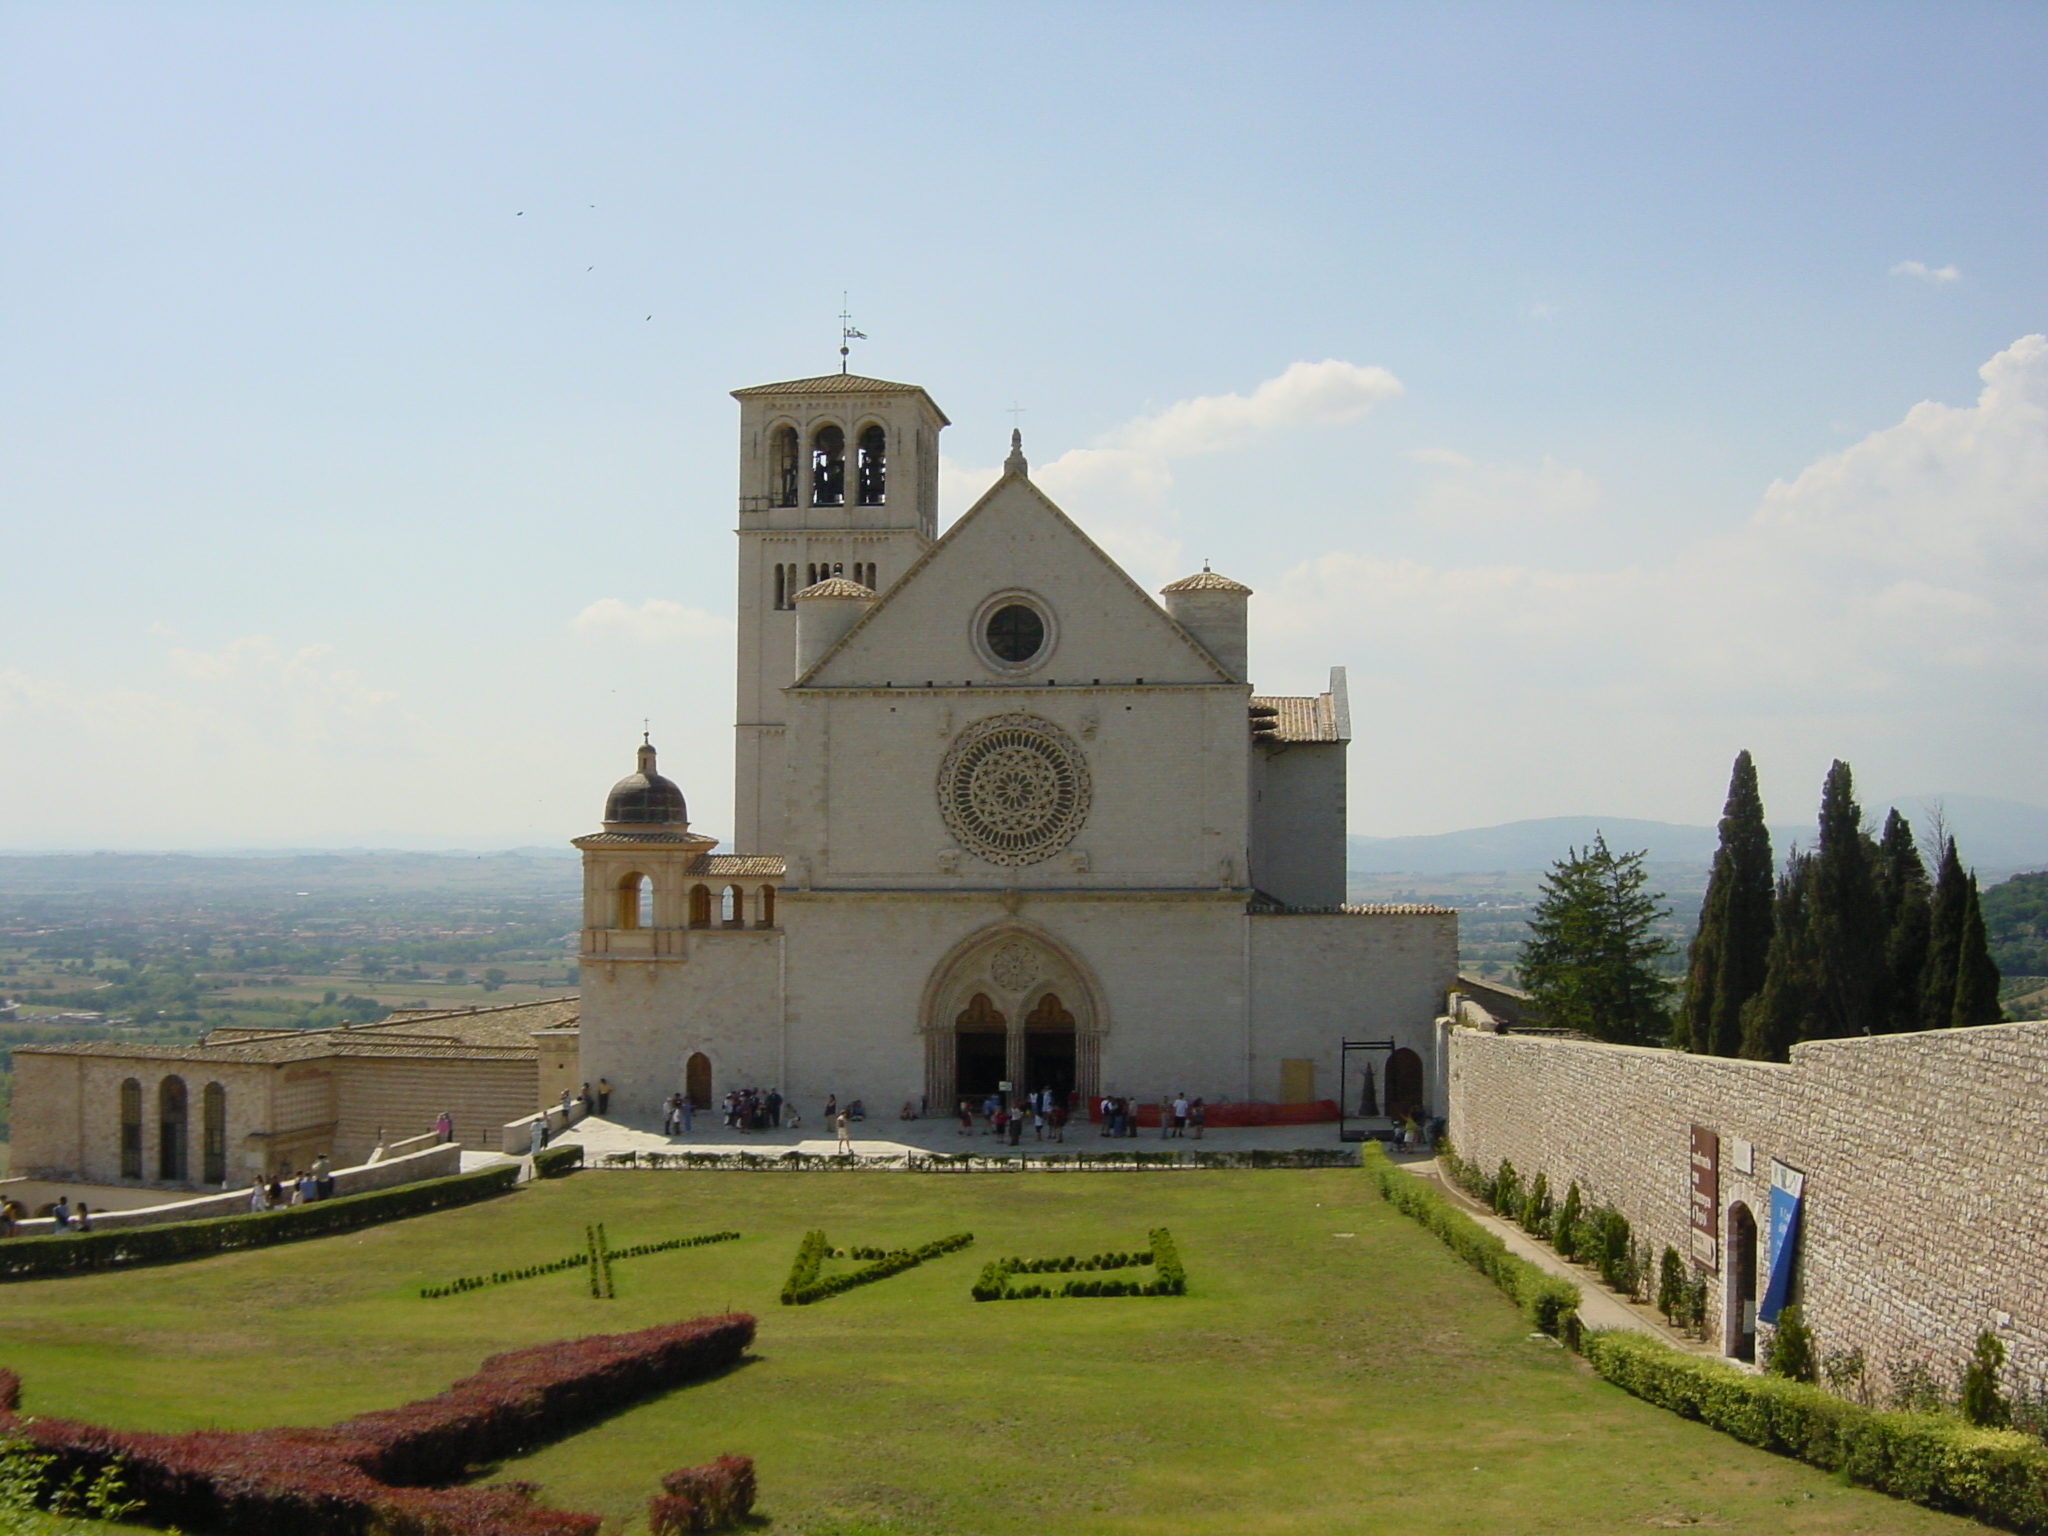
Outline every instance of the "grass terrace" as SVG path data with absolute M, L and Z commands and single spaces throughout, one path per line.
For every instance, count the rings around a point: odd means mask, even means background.
M 1959 1532 L 1979 1527 L 1841 1483 L 1630 1398 L 1528 1328 L 1489 1282 L 1377 1196 L 1361 1170 L 984 1179 L 878 1173 L 846 1178 L 587 1171 L 474 1206 L 329 1238 L 136 1272 L 12 1284 L 0 1292 L 0 1362 L 23 1376 L 25 1409 L 144 1430 L 322 1423 L 437 1392 L 500 1349 L 739 1308 L 761 1319 L 754 1362 L 717 1380 L 684 1388 L 499 1470 L 541 1484 L 546 1503 L 599 1512 L 636 1531 L 661 1472 L 735 1450 L 757 1458 L 764 1530 L 825 1536 L 1083 1533 L 1596 1533 L 1703 1527 L 1736 1532 Z M 1188 1293 L 977 1304 L 969 1292 L 989 1260 L 1135 1253 L 1170 1228 Z M 971 1231 L 973 1244 L 807 1306 L 778 1303 L 804 1234 L 820 1229 L 836 1249 L 914 1249 Z M 544 1264 L 582 1251 L 596 1222 L 613 1250 L 735 1229 L 740 1238 L 623 1257 L 612 1266 L 612 1299 L 594 1298 L 587 1268 L 572 1267 L 424 1301 L 421 1287 Z

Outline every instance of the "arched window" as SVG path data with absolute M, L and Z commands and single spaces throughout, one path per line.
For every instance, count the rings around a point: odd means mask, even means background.
M 740 887 L 736 885 L 729 885 L 723 889 L 721 897 L 721 924 L 727 927 L 740 927 L 744 925 L 743 895 Z
M 787 569 L 779 563 L 775 566 L 773 589 L 773 607 L 780 611 L 788 606 L 786 589 Z
M 845 434 L 837 425 L 827 425 L 817 429 L 812 442 L 812 505 L 819 507 L 842 506 L 845 500 Z
M 159 1089 L 159 1180 L 182 1181 L 187 1177 L 187 1149 L 186 1145 L 188 1114 L 186 1086 L 181 1078 L 173 1076 L 162 1079 Z
M 227 1180 L 226 1092 L 222 1084 L 213 1081 L 204 1088 L 202 1096 L 202 1182 L 212 1185 L 224 1185 Z
M 776 888 L 771 885 L 764 885 L 761 889 L 759 900 L 759 926 L 766 928 L 774 928 L 776 920 Z
M 699 884 L 693 886 L 689 892 L 688 909 L 688 925 L 692 928 L 709 928 L 711 920 L 710 892 L 706 886 Z
M 795 427 L 786 425 L 774 429 L 770 449 L 773 504 L 778 507 L 796 507 L 798 503 L 799 475 L 799 438 Z
M 820 578 L 818 565 L 814 562 L 807 565 L 806 586 L 815 585 Z
M 646 875 L 635 872 L 623 877 L 618 885 L 616 924 L 617 928 L 629 930 L 652 926 L 652 883 Z
M 143 1092 L 139 1080 L 129 1079 L 122 1083 L 119 1092 L 120 1122 L 120 1171 L 123 1178 L 139 1179 L 143 1177 Z
M 863 506 L 880 506 L 886 504 L 886 440 L 884 430 L 879 424 L 872 424 L 861 431 L 858 441 L 857 468 L 858 503 Z

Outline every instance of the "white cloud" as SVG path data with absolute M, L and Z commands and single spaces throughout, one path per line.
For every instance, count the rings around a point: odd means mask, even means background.
M 1339 548 L 1292 570 L 1255 603 L 1255 656 L 1286 675 L 1264 686 L 1305 686 L 1328 661 L 1350 661 L 1361 712 L 1394 740 L 1437 741 L 1443 750 L 1376 762 L 1374 798 L 1398 803 L 1401 781 L 1428 803 L 1464 802 L 1460 823 L 1539 812 L 1513 800 L 1502 762 L 1522 763 L 1550 811 L 1659 806 L 1674 775 L 1703 773 L 1698 820 L 1710 820 L 1728 758 L 1741 746 L 1800 760 L 1842 754 L 1877 775 L 2038 800 L 2039 766 L 2048 749 L 2048 517 L 2048 337 L 2026 336 L 1987 362 L 1974 405 L 1918 404 L 1899 421 L 1767 488 L 1746 520 L 1658 567 L 1595 571 L 1517 566 L 1438 568 Z M 1484 483 L 1486 468 L 1441 452 L 1423 461 Z M 1576 808 L 1559 803 L 1559 774 L 1585 799 Z M 1366 806 L 1360 829 L 1381 830 Z
M 1463 523 L 1549 522 L 1581 517 L 1597 508 L 1602 497 L 1599 485 L 1587 472 L 1562 464 L 1547 454 L 1537 465 L 1480 463 L 1448 449 L 1413 449 L 1407 457 L 1431 471 L 1418 498 L 1416 511 L 1425 518 Z
M 582 634 L 627 639 L 643 644 L 688 641 L 729 644 L 735 631 L 734 620 L 662 599 L 649 599 L 634 608 L 618 598 L 606 597 L 590 603 L 570 621 L 570 628 Z
M 1542 302 L 1534 305 L 1528 310 L 1528 318 L 1540 321 L 1547 321 L 1555 319 L 1561 307 L 1551 302 Z
M 1889 275 L 1911 277 L 1923 280 L 1939 286 L 1959 281 L 1962 275 L 1957 267 L 1951 264 L 1934 269 L 1919 261 L 1902 261 L 1889 269 Z
M 1172 530 L 1178 518 L 1171 504 L 1175 461 L 1203 454 L 1247 447 L 1274 433 L 1294 429 L 1342 426 L 1406 392 L 1397 378 L 1385 368 L 1329 359 L 1319 362 L 1298 361 L 1249 392 L 1193 397 L 1135 418 L 1099 435 L 1089 447 L 1074 449 L 1032 469 L 1033 481 L 1088 529 L 1106 551 L 1140 576 L 1179 574 L 1180 545 Z M 973 469 L 941 461 L 941 503 L 962 510 L 987 490 L 999 471 Z

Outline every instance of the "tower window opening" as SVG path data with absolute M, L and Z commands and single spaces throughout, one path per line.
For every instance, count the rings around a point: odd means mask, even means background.
M 731 927 L 740 927 L 744 925 L 743 895 L 738 885 L 728 885 L 722 892 L 720 904 L 720 917 L 722 926 Z
M 819 428 L 812 440 L 812 505 L 819 507 L 842 506 L 845 500 L 845 434 L 835 424 Z
M 710 924 L 710 892 L 706 886 L 699 884 L 691 888 L 688 901 L 688 925 L 692 928 L 708 928 Z
M 632 872 L 622 879 L 618 889 L 617 927 L 628 930 L 652 926 L 652 885 L 647 876 Z
M 799 481 L 799 438 L 795 427 L 786 425 L 775 429 L 771 438 L 771 462 L 773 505 L 780 507 L 794 507 L 798 505 Z
M 795 595 L 800 588 L 798 579 L 799 575 L 799 567 L 793 563 L 786 567 L 787 575 L 785 607 L 793 610 L 795 605 Z
M 766 928 L 774 928 L 776 920 L 776 888 L 772 885 L 764 885 L 761 889 L 759 899 L 759 926 Z
M 807 565 L 806 586 L 816 584 L 819 579 L 819 566 L 814 562 Z
M 836 578 L 844 575 L 843 562 L 833 562 L 831 569 L 831 575 Z
M 857 470 L 858 504 L 864 506 L 886 505 L 886 436 L 883 428 L 876 423 L 863 429 L 858 439 Z
M 774 583 L 774 608 L 780 610 L 788 606 L 786 589 L 788 572 L 784 566 L 777 564 L 775 568 Z

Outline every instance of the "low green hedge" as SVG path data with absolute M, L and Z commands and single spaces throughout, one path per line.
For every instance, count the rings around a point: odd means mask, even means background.
M 1643 1399 L 1762 1447 L 1826 1469 L 1842 1471 L 1851 1481 L 1900 1497 L 2022 1532 L 2048 1532 L 2048 1446 L 2020 1432 L 1976 1428 L 1950 1417 L 1869 1409 L 1837 1397 L 1821 1388 L 1774 1376 L 1752 1374 L 1722 1361 L 1681 1352 L 1645 1334 L 1602 1330 L 1584 1336 L 1583 1351 L 1600 1376 Z
M 998 1259 L 987 1264 L 969 1293 L 975 1301 L 1143 1296 L 1181 1296 L 1187 1293 L 1187 1278 L 1170 1231 L 1161 1227 L 1150 1232 L 1151 1249 L 1143 1253 L 1102 1253 L 1084 1261 L 1071 1256 L 1030 1260 L 1018 1258 Z M 1034 1284 L 1012 1285 L 1010 1276 L 1021 1273 L 1067 1273 L 1077 1270 L 1108 1270 L 1154 1265 L 1156 1278 L 1148 1282 L 1117 1279 L 1070 1279 L 1059 1285 Z
M 565 1143 L 544 1149 L 533 1156 L 534 1175 L 538 1178 L 547 1178 L 563 1176 L 582 1166 L 584 1157 L 584 1147 L 579 1143 Z
M 972 1244 L 972 1233 L 957 1233 L 910 1250 L 892 1250 L 861 1268 L 830 1275 L 822 1274 L 823 1262 L 834 1252 L 821 1229 L 805 1233 L 779 1300 L 785 1305 L 807 1305 L 892 1276 L 929 1260 Z
M 26 1236 L 0 1241 L 0 1280 L 37 1279 L 193 1259 L 217 1253 L 308 1239 L 482 1200 L 511 1189 L 520 1172 L 517 1163 L 275 1210 L 140 1227 L 104 1229 L 96 1232 Z
M 1364 1164 L 1386 1201 L 1437 1235 L 1448 1247 L 1489 1278 L 1516 1302 L 1532 1326 L 1569 1344 L 1576 1340 L 1581 1293 L 1578 1287 L 1513 1254 L 1504 1242 L 1460 1211 L 1418 1177 L 1393 1164 L 1375 1141 L 1364 1143 Z

